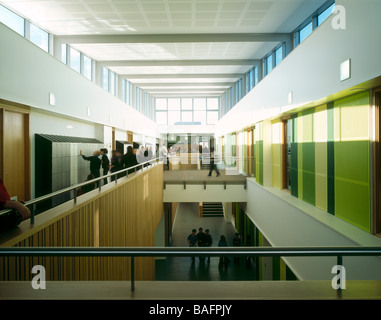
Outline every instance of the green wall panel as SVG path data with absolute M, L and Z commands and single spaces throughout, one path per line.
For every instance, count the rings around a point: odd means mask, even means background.
M 289 121 L 292 121 L 291 150 L 291 194 L 296 197 L 298 197 L 298 153 L 297 132 L 297 117 L 295 116 Z
M 302 153 L 303 155 L 303 172 L 302 176 L 303 178 L 303 200 L 315 206 L 315 143 L 311 142 L 312 143 L 303 143 Z
M 334 136 L 335 140 L 334 145 L 334 170 L 335 178 L 334 182 L 335 212 L 336 216 L 368 232 L 371 232 L 371 217 L 370 206 L 371 200 L 370 169 L 370 103 L 369 92 L 363 92 L 334 102 L 335 129 Z
M 327 212 L 333 215 L 335 214 L 335 197 L 334 193 L 335 187 L 335 175 L 334 146 L 334 103 L 329 103 L 327 106 Z

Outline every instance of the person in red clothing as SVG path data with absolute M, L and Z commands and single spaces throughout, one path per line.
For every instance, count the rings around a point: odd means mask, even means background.
M 12 209 L 12 211 L 0 215 L 0 232 L 5 231 L 11 229 L 19 224 L 23 220 L 30 218 L 30 212 L 28 208 L 19 201 L 12 201 L 4 185 L 2 180 L 0 178 L 0 210 Z

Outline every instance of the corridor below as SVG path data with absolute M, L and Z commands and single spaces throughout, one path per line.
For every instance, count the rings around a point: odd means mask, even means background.
M 255 271 L 253 261 L 250 269 L 246 268 L 245 258 L 241 258 L 239 264 L 234 263 L 234 257 L 228 257 L 231 261 L 228 267 L 219 267 L 219 257 L 211 257 L 209 263 L 207 259 L 201 262 L 198 256 L 193 264 L 191 257 L 176 257 L 157 260 L 155 265 L 156 281 L 216 281 L 221 280 L 240 281 L 255 280 Z M 224 235 L 228 241 L 228 245 L 232 247 L 232 242 L 236 231 L 232 224 L 225 221 L 224 217 L 199 217 L 198 207 L 198 203 L 179 203 L 172 238 L 172 247 L 188 247 L 187 238 L 192 229 L 196 229 L 198 233 L 198 228 L 209 229 L 213 240 L 213 247 L 217 247 L 220 235 Z

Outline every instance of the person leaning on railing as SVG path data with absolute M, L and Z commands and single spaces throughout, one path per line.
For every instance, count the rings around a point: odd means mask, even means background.
M 0 215 L 0 232 L 6 231 L 11 229 L 17 226 L 20 222 L 29 218 L 30 216 L 30 212 L 28 208 L 19 201 L 12 201 L 4 185 L 2 180 L 0 178 L 0 210 L 8 209 L 12 209 L 12 211 L 5 213 Z

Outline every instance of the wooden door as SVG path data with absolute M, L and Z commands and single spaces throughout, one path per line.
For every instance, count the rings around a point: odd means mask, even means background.
M 18 200 L 30 200 L 30 178 L 29 139 L 29 116 L 28 114 L 5 109 L 1 109 L 1 138 L 2 144 L 1 151 L 2 165 L 1 176 L 8 192 L 11 197 L 17 196 Z
M 380 128 L 381 118 L 381 109 L 380 111 L 381 103 L 381 88 L 374 90 L 374 94 L 375 116 L 375 138 L 373 151 L 373 178 L 374 182 L 373 199 L 373 233 L 381 238 L 381 143 L 380 145 L 381 137 L 381 132 Z

